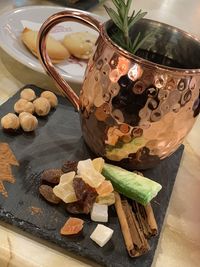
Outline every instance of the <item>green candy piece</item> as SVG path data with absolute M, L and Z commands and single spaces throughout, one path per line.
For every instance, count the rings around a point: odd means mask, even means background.
M 109 164 L 105 163 L 103 168 L 102 173 L 108 181 L 109 180 L 110 180 L 115 190 L 125 196 L 138 202 L 143 205 L 147 205 L 157 194 L 161 189 L 162 187 L 160 184 L 143 176 L 137 174 L 133 172 L 128 171 L 122 168 Z

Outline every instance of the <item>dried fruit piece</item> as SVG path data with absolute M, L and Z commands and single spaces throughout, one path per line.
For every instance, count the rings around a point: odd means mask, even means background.
M 76 161 L 67 161 L 63 163 L 62 168 L 61 168 L 64 173 L 70 172 L 73 171 L 77 172 L 77 168 L 78 162 Z
M 109 194 L 114 190 L 111 182 L 107 180 L 106 180 L 102 182 L 99 187 L 96 188 L 96 190 L 98 194 L 98 195 L 103 196 L 105 196 Z
M 115 197 L 114 192 L 111 193 L 105 196 L 98 196 L 96 199 L 96 203 L 103 205 L 104 204 L 109 206 L 114 204 L 115 202 Z
M 72 214 L 80 214 L 84 213 L 83 210 L 82 203 L 81 205 L 80 201 L 78 201 L 71 203 L 67 203 L 65 207 L 68 212 Z
M 95 242 L 101 247 L 102 247 L 110 240 L 112 236 L 114 231 L 112 229 L 101 224 L 98 224 L 97 226 L 91 235 L 90 238 Z
M 96 171 L 100 172 L 101 174 L 104 164 L 104 159 L 100 157 L 98 158 L 96 158 L 92 160 L 92 163 Z
M 95 203 L 94 204 L 91 211 L 91 219 L 92 221 L 101 222 L 108 222 L 108 205 L 103 205 Z
M 68 203 L 75 202 L 77 199 L 73 186 L 73 181 L 75 174 L 75 172 L 68 172 L 70 173 L 63 174 L 60 178 L 60 183 L 56 186 L 53 189 L 54 194 L 61 199 L 66 203 Z
M 60 179 L 60 178 L 63 173 L 61 169 L 47 169 L 49 170 L 46 170 L 42 173 L 41 178 L 42 182 L 44 182 L 44 181 L 55 185 L 59 183 Z
M 49 202 L 55 204 L 57 204 L 62 200 L 56 196 L 53 191 L 53 188 L 50 186 L 46 185 L 42 185 L 39 187 L 39 191 L 42 196 Z
M 90 211 L 96 199 L 97 195 L 97 194 L 96 190 L 83 181 L 83 179 L 81 178 L 74 178 L 73 183 L 74 190 L 80 206 L 82 208 L 82 212 L 88 214 Z
M 80 200 L 85 200 L 88 196 L 90 192 L 92 196 L 94 193 L 96 196 L 96 190 L 88 185 L 88 184 L 84 182 L 82 178 L 75 177 L 73 181 L 73 185 L 77 199 Z
M 78 175 L 88 184 L 92 187 L 97 188 L 105 179 L 105 178 L 102 174 L 97 171 L 96 171 L 94 167 L 91 159 L 87 159 L 87 160 L 80 161 L 78 162 L 77 171 Z
M 83 227 L 84 221 L 78 218 L 73 217 L 75 218 L 70 217 L 66 222 L 62 228 L 61 227 L 60 233 L 63 235 L 71 235 L 79 233 L 82 229 Z
M 96 190 L 84 182 L 82 178 L 77 178 L 76 176 L 73 180 L 73 185 L 77 199 L 79 200 L 75 202 L 67 204 L 66 207 L 67 211 L 76 214 L 81 213 L 88 214 L 90 211 L 96 199 L 97 195 L 97 194 Z

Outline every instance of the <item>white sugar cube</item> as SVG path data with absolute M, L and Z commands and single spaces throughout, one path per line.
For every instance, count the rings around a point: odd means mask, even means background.
M 91 213 L 91 220 L 98 222 L 108 222 L 108 206 L 106 205 L 102 205 L 95 203 L 94 203 Z
M 90 238 L 95 242 L 101 247 L 103 247 L 111 238 L 114 231 L 112 229 L 101 224 L 98 224 L 97 226 L 91 235 Z

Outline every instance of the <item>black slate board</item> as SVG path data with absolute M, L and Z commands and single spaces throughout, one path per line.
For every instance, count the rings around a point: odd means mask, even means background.
M 111 240 L 102 248 L 98 247 L 90 238 L 90 235 L 98 223 L 91 222 L 88 216 L 81 216 L 85 221 L 84 231 L 80 236 L 70 237 L 63 237 L 59 234 L 59 230 L 66 220 L 68 215 L 62 206 L 53 206 L 48 204 L 38 195 L 39 175 L 44 169 L 55 167 L 60 167 L 63 161 L 67 159 L 79 160 L 88 158 L 90 154 L 81 136 L 81 132 L 79 122 L 79 116 L 65 98 L 59 97 L 59 105 L 57 109 L 51 112 L 47 118 L 39 119 L 39 127 L 34 134 L 27 134 L 23 133 L 13 136 L 6 134 L 0 130 L 0 142 L 8 142 L 14 153 L 20 163 L 20 166 L 12 168 L 16 180 L 15 184 L 5 184 L 9 196 L 6 200 L 0 193 L 0 220 L 7 222 L 20 228 L 36 236 L 54 243 L 61 247 L 66 248 L 66 250 L 91 259 L 105 266 L 112 267 L 150 267 L 152 263 L 159 237 L 152 238 L 150 242 L 151 249 L 149 253 L 137 259 L 133 259 L 129 257 L 125 248 L 116 213 L 114 207 L 110 208 L 109 221 L 108 226 L 114 230 L 114 234 Z M 173 187 L 183 151 L 182 145 L 172 156 L 164 160 L 155 168 L 144 172 L 145 175 L 161 183 L 163 188 L 152 203 L 160 233 Z M 9 112 L 13 112 L 13 105 L 19 97 L 19 92 L 0 107 L 0 117 Z M 43 213 L 31 215 L 31 206 L 40 207 Z M 40 89 L 33 86 L 38 96 L 41 93 Z

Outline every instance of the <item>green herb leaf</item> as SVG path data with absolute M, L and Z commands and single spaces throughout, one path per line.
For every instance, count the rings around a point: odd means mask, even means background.
M 128 25 L 129 29 L 134 25 L 132 24 L 134 24 L 141 19 L 148 13 L 146 12 L 142 12 L 142 14 L 140 9 L 137 14 L 129 21 L 129 27 Z
M 131 15 L 129 18 L 129 13 L 131 6 L 132 0 L 112 0 L 112 1 L 115 6 L 117 10 L 117 12 L 116 12 L 111 8 L 105 6 L 105 8 L 108 14 L 112 20 L 119 30 L 115 32 L 112 36 L 113 41 L 114 41 L 119 45 L 130 52 L 134 54 L 141 46 L 150 36 L 151 34 L 146 35 L 144 38 L 141 38 L 141 34 L 139 32 L 138 34 L 134 40 L 134 42 L 131 41 L 130 34 L 129 32 L 131 28 L 138 21 L 144 17 L 147 13 L 148 12 L 142 12 L 140 9 L 135 15 L 135 11 L 133 10 Z
M 123 30 L 122 25 L 121 19 L 120 18 L 116 12 L 111 8 L 108 8 L 106 5 L 105 8 L 108 14 L 119 29 Z
M 132 42 L 130 49 L 131 48 L 133 54 L 136 46 L 137 48 L 137 44 L 139 40 L 141 34 L 140 31 L 134 40 L 133 44 Z
M 117 11 L 118 11 L 120 17 L 122 22 L 123 22 L 125 14 L 126 8 L 126 6 L 124 2 L 122 1 L 117 0 L 113 0 L 113 1 L 117 1 L 118 5 Z
M 122 8 L 125 12 L 126 6 L 126 5 L 124 1 L 122 0 L 118 0 L 119 6 L 121 10 Z
M 128 18 L 129 12 L 131 5 L 132 0 L 128 0 L 126 6 L 126 15 Z
M 151 32 L 148 34 L 140 40 L 134 48 L 133 53 L 134 55 L 136 53 L 138 49 L 142 46 L 142 44 L 154 34 L 155 33 Z
M 128 0 L 126 5 L 125 12 L 123 20 L 123 28 L 125 40 L 125 41 L 128 45 L 129 33 L 128 20 L 128 16 L 131 3 L 131 0 Z
M 120 6 L 118 1 L 116 0 L 114 0 L 112 1 L 114 5 L 115 5 L 117 9 L 120 9 Z
M 129 21 L 129 25 L 130 23 L 134 17 L 135 11 L 134 9 L 131 15 L 128 20 Z

